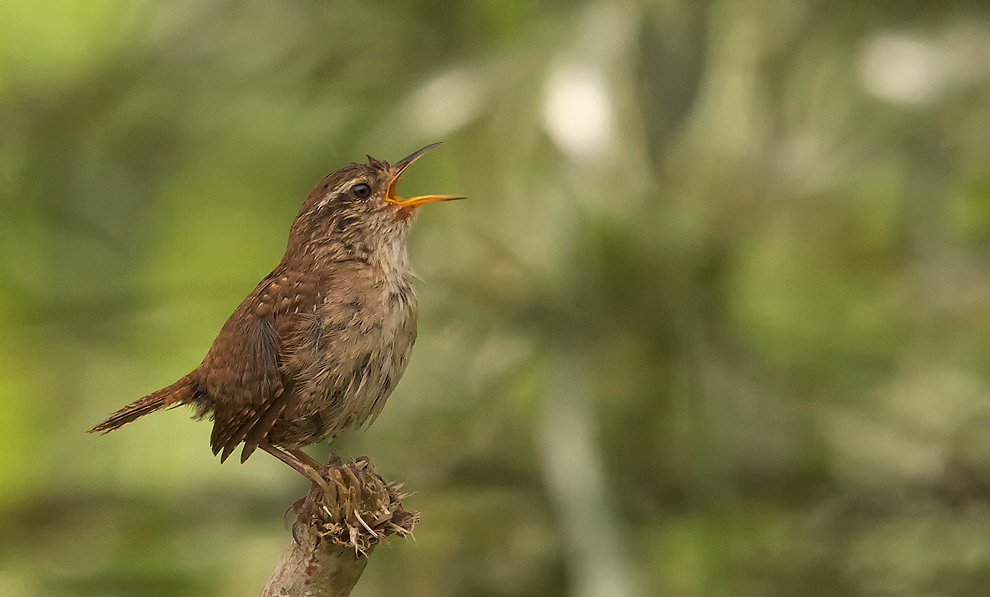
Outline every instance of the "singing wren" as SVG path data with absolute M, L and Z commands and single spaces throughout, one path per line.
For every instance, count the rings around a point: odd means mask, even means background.
M 325 177 L 306 199 L 291 226 L 286 250 L 280 264 L 246 297 L 226 321 L 201 364 L 173 384 L 141 398 L 119 410 L 89 432 L 109 432 L 144 415 L 166 407 L 192 405 L 198 418 L 209 417 L 214 423 L 209 445 L 223 463 L 240 444 L 242 463 L 259 447 L 326 488 L 318 472 L 320 465 L 300 449 L 308 444 L 332 438 L 344 430 L 370 424 L 377 416 L 405 370 L 417 333 L 417 302 L 410 280 L 406 241 L 419 205 L 462 198 L 448 195 L 426 195 L 404 200 L 396 195 L 396 182 L 405 170 L 436 142 L 391 165 L 368 156 L 367 164 L 353 163 Z

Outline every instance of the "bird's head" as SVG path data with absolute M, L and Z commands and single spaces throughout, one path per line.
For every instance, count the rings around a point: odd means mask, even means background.
M 445 195 L 426 195 L 403 199 L 396 194 L 396 184 L 402 173 L 426 151 L 441 143 L 433 143 L 392 164 L 368 156 L 368 163 L 354 163 L 330 174 L 313 190 L 303 205 L 292 227 L 289 243 L 291 251 L 293 243 L 324 245 L 336 252 L 355 253 L 352 257 L 363 258 L 380 249 L 391 249 L 397 244 L 404 246 L 405 238 L 418 207 L 427 203 L 456 200 L 464 197 Z

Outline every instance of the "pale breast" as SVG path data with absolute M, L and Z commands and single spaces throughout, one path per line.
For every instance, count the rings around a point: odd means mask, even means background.
M 282 444 L 304 445 L 337 435 L 345 429 L 369 423 L 378 415 L 404 371 L 416 336 L 416 298 L 407 280 L 399 284 L 372 283 L 364 288 L 352 288 L 338 298 L 329 295 L 298 328 L 283 365 L 283 374 L 289 381 L 286 390 L 295 394 L 290 407 L 272 431 L 283 438 Z

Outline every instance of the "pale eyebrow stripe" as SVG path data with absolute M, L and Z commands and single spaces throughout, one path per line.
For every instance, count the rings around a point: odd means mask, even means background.
M 349 186 L 350 181 L 346 181 L 337 185 L 317 206 L 317 208 L 321 208 L 327 205 L 330 201 L 338 196 L 343 191 L 345 187 Z

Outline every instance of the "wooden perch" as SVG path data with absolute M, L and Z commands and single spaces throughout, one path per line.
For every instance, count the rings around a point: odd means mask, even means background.
M 385 482 L 374 470 L 366 456 L 345 464 L 335 457 L 322 472 L 334 494 L 325 496 L 315 484 L 307 496 L 292 505 L 297 520 L 292 527 L 293 538 L 264 590 L 263 597 L 307 597 L 312 596 L 347 597 L 358 580 L 374 547 L 390 534 L 408 535 L 418 519 L 418 513 L 404 510 L 400 503 L 399 485 Z

